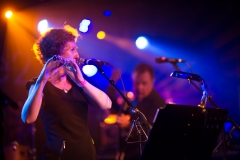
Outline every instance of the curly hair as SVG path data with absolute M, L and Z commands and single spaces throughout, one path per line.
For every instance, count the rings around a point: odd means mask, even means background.
M 63 28 L 59 29 L 50 28 L 45 32 L 40 35 L 39 39 L 35 42 L 33 46 L 33 50 L 37 59 L 42 63 L 45 64 L 48 59 L 55 55 L 59 55 L 67 42 L 72 42 L 77 41 L 78 37 L 82 37 L 81 36 L 76 29 L 73 28 L 69 25 L 65 25 Z

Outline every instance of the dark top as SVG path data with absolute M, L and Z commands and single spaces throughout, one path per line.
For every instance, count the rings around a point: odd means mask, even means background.
M 152 124 L 153 126 L 153 122 L 157 109 L 161 109 L 160 108 L 165 106 L 166 103 L 165 102 L 163 98 L 158 94 L 156 90 L 153 89 L 151 93 L 145 98 L 141 101 L 134 101 L 132 105 L 139 109 L 138 110 L 142 112 L 147 119 L 148 123 Z M 125 155 L 124 159 L 127 160 L 138 160 L 140 157 L 140 147 L 139 143 L 135 143 L 131 144 L 127 143 L 129 144 L 126 144 Z M 136 127 L 134 127 L 128 140 L 128 142 L 135 142 L 139 140 L 139 136 L 138 138 Z M 150 130 L 148 128 L 146 125 L 144 125 L 142 120 L 138 120 L 143 123 L 141 124 L 147 135 L 148 135 Z M 146 139 L 142 132 L 141 141 L 147 140 Z M 131 119 L 136 119 L 137 116 L 134 114 L 132 114 Z M 142 150 L 144 148 L 144 144 L 146 143 L 141 143 Z
M 136 106 L 138 109 L 140 111 L 146 116 L 147 120 L 150 124 L 153 124 L 154 117 L 156 113 L 157 109 L 161 108 L 159 107 L 164 107 L 166 103 L 165 104 L 165 100 L 161 97 L 157 91 L 153 89 L 151 93 L 145 98 L 141 101 L 135 102 Z
M 79 87 L 72 82 L 72 88 L 66 93 L 62 90 L 56 87 L 49 82 L 47 82 L 45 86 L 43 91 L 44 95 L 39 115 L 43 122 L 47 138 L 42 159 L 53 160 L 58 160 L 60 156 L 60 160 L 96 160 L 96 153 L 94 144 L 92 139 L 90 135 L 87 121 L 88 117 L 88 104 L 92 102 L 90 102 L 90 98 L 87 93 L 85 93 L 83 89 Z M 29 89 L 31 84 L 35 83 L 37 79 L 33 79 L 27 83 L 27 89 Z

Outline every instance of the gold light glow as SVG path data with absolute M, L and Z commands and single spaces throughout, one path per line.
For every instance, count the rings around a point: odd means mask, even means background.
M 127 96 L 129 99 L 133 99 L 134 97 L 134 96 L 133 92 L 129 92 L 128 91 Z
M 104 31 L 99 31 L 97 34 L 97 38 L 100 39 L 104 39 L 106 35 Z
M 12 14 L 12 11 L 7 11 L 5 14 L 6 19 L 7 18 L 11 18 Z
M 115 114 L 111 114 L 106 118 L 105 117 L 104 122 L 107 124 L 112 124 L 116 123 L 116 121 L 117 115 Z

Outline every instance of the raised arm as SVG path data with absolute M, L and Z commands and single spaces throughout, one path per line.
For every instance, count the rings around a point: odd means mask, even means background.
M 78 65 L 76 64 L 75 60 L 69 58 L 67 63 L 70 63 L 75 69 L 70 68 L 72 67 L 66 67 L 65 65 L 65 71 L 70 77 L 78 86 L 83 88 L 86 92 L 97 104 L 100 108 L 104 110 L 106 109 L 110 109 L 112 105 L 112 102 L 107 94 L 101 90 L 89 83 L 84 79 Z
M 36 82 L 34 86 L 33 84 L 29 90 L 29 92 L 28 97 L 23 106 L 23 108 L 21 114 L 21 118 L 23 122 L 28 123 L 32 123 L 36 120 L 39 113 L 40 108 L 42 104 L 43 95 L 43 91 L 44 87 L 47 82 L 48 81 L 52 82 L 59 78 L 63 73 L 64 75 L 64 71 L 63 67 L 59 67 L 59 62 L 53 61 L 52 62 L 52 58 L 48 60 L 44 66 Z
M 80 83 L 76 85 L 83 87 L 86 92 L 97 104 L 100 108 L 104 110 L 106 109 L 110 109 L 112 105 L 112 102 L 106 93 L 92 85 L 93 84 L 88 83 L 85 79 L 83 81 L 79 82 Z

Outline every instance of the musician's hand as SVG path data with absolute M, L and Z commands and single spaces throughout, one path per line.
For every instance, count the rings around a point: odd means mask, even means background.
M 41 80 L 49 81 L 53 83 L 62 76 L 65 75 L 65 72 L 63 67 L 61 63 L 59 62 L 61 61 L 54 61 L 53 58 L 50 58 L 45 64 L 39 76 Z
M 76 62 L 75 59 L 69 58 L 64 59 L 66 60 L 66 65 L 64 65 L 65 72 L 66 72 L 75 83 L 81 87 L 80 84 L 81 86 L 81 82 L 85 81 L 84 80 L 82 73 L 79 68 L 79 67 Z
M 122 114 L 117 116 L 116 123 L 118 123 L 121 128 L 126 128 L 130 126 L 130 115 L 127 115 L 122 113 Z

